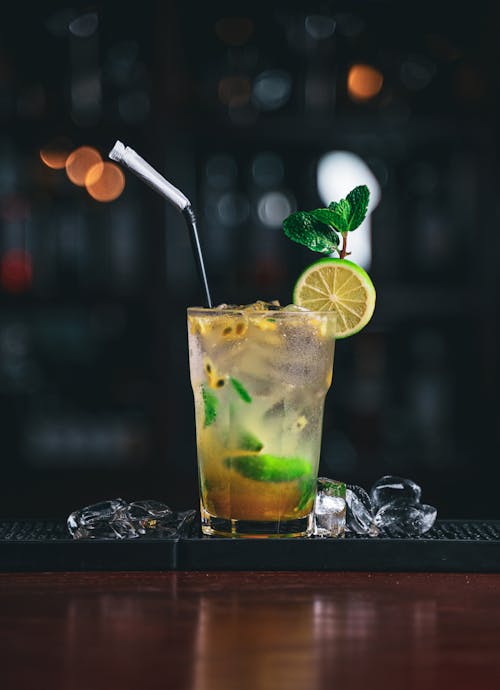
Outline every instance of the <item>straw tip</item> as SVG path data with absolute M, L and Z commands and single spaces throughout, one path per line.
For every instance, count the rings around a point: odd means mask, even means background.
M 123 158 L 126 148 L 125 145 L 121 141 L 117 140 L 111 151 L 109 153 L 109 158 L 117 162 L 122 162 Z

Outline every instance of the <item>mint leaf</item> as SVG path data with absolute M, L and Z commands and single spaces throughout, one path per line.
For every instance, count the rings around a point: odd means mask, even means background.
M 346 251 L 346 233 L 355 230 L 365 219 L 368 207 L 369 197 L 369 189 L 365 184 L 356 187 L 343 199 L 331 202 L 328 208 L 321 208 L 310 211 L 296 211 L 283 220 L 283 228 L 285 235 L 294 241 L 307 247 L 313 251 L 329 254 L 339 251 L 340 257 L 344 258 Z M 339 233 L 344 236 L 342 250 L 338 250 L 340 243 Z
M 331 202 L 328 209 L 321 209 L 321 211 L 326 211 L 329 215 L 329 223 L 339 232 L 347 232 L 349 225 L 349 219 L 352 211 L 350 203 L 347 199 L 342 199 L 338 202 Z
M 355 230 L 362 222 L 366 216 L 369 198 L 369 190 L 366 185 L 362 185 L 355 188 L 349 193 L 345 199 L 342 199 L 338 202 L 331 202 L 328 209 L 336 218 L 332 217 L 331 224 L 341 233 Z
M 312 251 L 323 253 L 331 253 L 336 250 L 340 242 L 339 238 L 336 232 L 325 223 L 315 218 L 312 212 L 297 211 L 286 218 L 283 222 L 283 228 L 285 235 L 294 241 L 307 247 Z
M 231 376 L 230 381 L 233 387 L 236 391 L 242 400 L 247 403 L 252 403 L 252 398 L 246 389 L 241 382 Z
M 255 452 L 257 453 L 261 451 L 264 445 L 260 439 L 250 432 L 246 431 L 243 431 L 237 435 L 236 448 L 247 451 Z
M 215 421 L 217 416 L 218 400 L 215 394 L 204 385 L 202 385 L 202 396 L 204 404 L 204 426 L 207 427 L 211 425 Z

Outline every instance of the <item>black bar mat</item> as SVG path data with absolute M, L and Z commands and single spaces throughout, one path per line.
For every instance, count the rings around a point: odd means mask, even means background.
M 199 535 L 180 540 L 177 547 L 177 567 L 181 570 L 321 570 L 445 572 L 500 572 L 500 521 L 474 521 L 455 520 L 451 521 L 437 521 L 433 529 L 419 538 L 405 538 L 393 533 L 386 532 L 375 538 L 362 537 L 354 534 L 348 534 L 342 539 L 240 539 L 206 538 Z
M 42 520 L 23 519 L 19 520 L 0 520 L 0 572 L 69 571 L 89 571 L 176 570 L 176 543 L 178 538 L 114 540 L 74 540 L 66 529 L 66 520 Z
M 421 537 L 409 539 L 387 532 L 376 538 L 366 538 L 351 534 L 342 539 L 297 538 L 291 539 L 232 539 L 201 536 L 198 525 L 192 525 L 189 532 L 172 538 L 144 538 L 116 541 L 74 540 L 69 536 L 64 520 L 0 520 L 0 572 L 18 571 L 157 570 L 289 570 L 455 572 L 500 572 L 500 521 L 456 520 L 437 521 L 433 529 Z

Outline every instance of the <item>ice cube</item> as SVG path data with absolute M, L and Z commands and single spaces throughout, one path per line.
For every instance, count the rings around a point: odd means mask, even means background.
M 176 530 L 176 516 L 170 507 L 165 504 L 155 500 L 142 500 L 131 502 L 127 508 L 127 513 L 131 523 L 140 534 L 145 534 L 153 532 L 157 533 L 162 532 L 163 536 L 174 534 Z
M 264 300 L 256 300 L 255 302 L 239 306 L 238 309 L 245 311 L 277 311 L 282 309 L 279 300 L 266 301 Z
M 305 307 L 300 306 L 292 303 L 288 304 L 284 307 L 282 309 L 287 312 L 309 312 L 310 310 Z
M 375 516 L 374 521 L 379 528 L 392 530 L 402 535 L 410 537 L 420 536 L 432 528 L 437 515 L 437 509 L 431 505 L 416 503 L 410 503 L 406 500 L 398 499 L 384 505 L 379 509 Z
M 128 503 L 120 498 L 105 501 L 73 511 L 67 519 L 67 526 L 70 533 L 76 540 L 86 538 L 103 540 L 133 538 L 144 536 L 158 538 L 176 536 L 186 530 L 195 517 L 196 511 L 192 510 L 177 512 L 165 504 L 154 500 L 141 500 Z
M 375 511 L 395 500 L 403 500 L 410 504 L 418 504 L 421 496 L 421 488 L 415 482 L 410 479 L 397 476 L 385 475 L 376 481 L 371 488 L 370 495 Z
M 347 530 L 363 535 L 372 536 L 377 536 L 379 533 L 379 529 L 374 523 L 374 518 L 371 500 L 366 490 L 359 486 L 351 484 L 347 484 L 346 493 L 346 502 L 347 506 L 346 515 L 346 526 Z
M 197 512 L 193 509 L 187 509 L 189 510 L 181 511 L 176 513 L 176 528 L 178 535 L 188 531 L 189 527 L 194 521 Z
M 346 487 L 344 483 L 339 481 L 323 477 L 319 477 L 317 484 L 317 493 L 314 506 L 313 535 L 321 537 L 344 537 L 345 529 L 346 504 L 345 499 Z
M 85 538 L 94 539 L 115 539 L 134 538 L 138 537 L 139 533 L 130 520 L 127 513 L 127 504 L 121 497 L 96 503 L 74 511 L 68 516 L 67 523 L 68 530 L 75 539 Z

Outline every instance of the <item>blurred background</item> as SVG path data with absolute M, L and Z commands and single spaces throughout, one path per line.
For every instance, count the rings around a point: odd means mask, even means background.
M 189 381 L 185 308 L 203 302 L 183 218 L 143 183 L 106 161 L 116 138 L 135 149 L 190 198 L 197 214 L 214 302 L 241 303 L 276 298 L 287 304 L 297 275 L 318 256 L 284 238 L 280 222 L 292 211 L 326 205 L 362 181 L 369 184 L 374 204 L 353 256 L 370 271 L 379 293 L 374 319 L 361 334 L 337 343 L 334 382 L 326 403 L 321 474 L 368 486 L 385 472 L 410 477 L 423 486 L 423 501 L 435 504 L 441 517 L 500 517 L 498 502 L 500 427 L 498 399 L 499 283 L 499 47 L 500 5 L 479 1 L 463 13 L 439 3 L 324 2 L 208 3 L 168 0 L 140 4 L 100 2 L 89 5 L 39 2 L 27 11 L 22 2 L 3 7 L 0 31 L 0 514 L 7 516 L 63 516 L 75 508 L 105 498 L 158 498 L 179 509 L 197 505 L 197 487 L 193 403 Z

